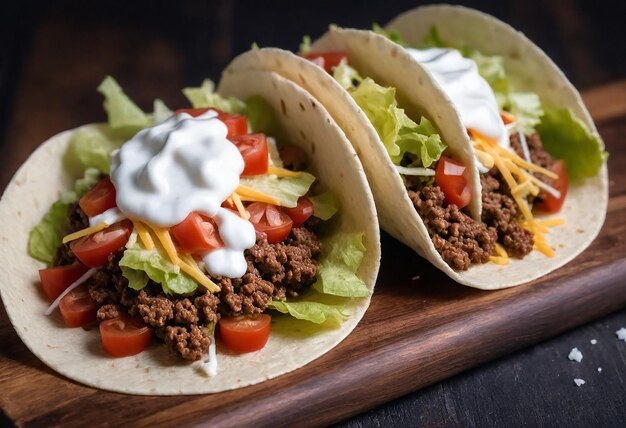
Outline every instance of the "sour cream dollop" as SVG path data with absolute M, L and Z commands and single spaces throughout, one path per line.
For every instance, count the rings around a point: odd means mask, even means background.
M 426 69 L 442 88 L 451 100 L 459 114 L 465 128 L 472 129 L 489 138 L 497 141 L 501 146 L 509 148 L 510 144 L 507 131 L 501 118 L 495 94 L 487 82 L 479 73 L 477 64 L 473 61 L 462 56 L 458 50 L 442 48 L 419 49 L 407 48 L 408 53 Z
M 110 178 L 116 189 L 116 205 L 125 216 L 137 218 L 160 227 L 169 227 L 180 223 L 192 212 L 199 212 L 214 218 L 225 246 L 204 256 L 208 272 L 213 275 L 222 275 L 234 278 L 244 275 L 248 266 L 242 252 L 255 244 L 255 231 L 251 223 L 222 208 L 221 204 L 237 189 L 244 166 L 244 161 L 238 149 L 227 138 L 227 126 L 218 119 L 215 111 L 210 110 L 196 118 L 186 113 L 174 115 L 165 122 L 139 132 L 112 157 Z

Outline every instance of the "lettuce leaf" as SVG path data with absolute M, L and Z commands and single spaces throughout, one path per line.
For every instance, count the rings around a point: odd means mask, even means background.
M 345 90 L 351 89 L 355 89 L 363 80 L 363 79 L 354 68 L 351 67 L 345 59 L 342 59 L 338 65 L 333 69 L 333 77 Z
M 154 124 L 158 124 L 163 122 L 172 116 L 173 111 L 167 107 L 163 101 L 159 99 L 155 99 L 153 103 L 153 120 Z
M 151 125 L 151 121 L 148 115 L 141 110 L 123 91 L 114 78 L 110 76 L 106 76 L 97 89 L 105 97 L 104 108 L 107 113 L 110 127 L 115 131 L 119 131 L 126 136 L 131 136 L 141 129 Z
M 363 243 L 363 233 L 345 233 L 335 235 L 322 242 L 323 253 L 318 267 L 317 280 L 313 288 L 321 293 L 345 297 L 368 297 L 371 292 L 362 280 L 355 275 L 363 259 L 366 249 Z
M 270 301 L 267 306 L 282 313 L 291 315 L 295 318 L 312 322 L 316 324 L 323 324 L 328 322 L 338 324 L 348 317 L 347 313 L 343 312 L 341 307 L 333 305 L 312 301 Z
M 281 130 L 274 111 L 268 103 L 261 96 L 253 96 L 245 100 L 244 113 L 247 119 L 249 127 L 252 132 L 263 132 L 268 135 L 276 137 L 281 135 Z
M 100 179 L 100 173 L 97 169 L 89 168 L 84 172 L 84 177 L 77 180 L 73 191 L 68 191 L 61 193 L 60 199 L 52 205 L 42 219 L 31 231 L 29 235 L 28 250 L 30 256 L 45 263 L 50 266 L 53 262 L 57 247 L 61 244 L 62 240 L 66 233 L 67 223 L 67 215 L 70 204 L 75 202 L 97 183 Z
M 593 135 L 582 121 L 574 116 L 573 112 L 569 109 L 559 109 L 547 108 L 537 129 L 541 136 L 544 148 L 555 158 L 564 159 L 569 177 L 572 181 L 595 176 L 609 155 L 604 151 L 602 141 L 597 135 Z
M 311 49 L 311 37 L 308 35 L 304 35 L 302 41 L 299 46 L 299 52 L 300 54 L 304 54 L 310 51 Z
M 302 171 L 298 177 L 278 177 L 270 175 L 265 175 L 249 177 L 241 177 L 240 184 L 254 189 L 278 199 L 280 205 L 286 207 L 292 208 L 297 206 L 297 202 L 298 198 L 306 194 L 315 180 L 315 176 Z
M 397 106 L 394 88 L 380 86 L 371 79 L 367 77 L 351 94 L 355 101 L 366 115 L 376 130 L 394 164 L 400 164 L 405 154 L 410 153 L 416 155 L 418 159 L 413 165 L 428 167 L 437 161 L 446 147 L 442 142 L 436 130 L 426 118 L 422 118 L 419 125 L 410 119 L 403 110 Z
M 386 37 L 390 40 L 404 47 L 408 47 L 408 43 L 405 42 L 397 30 L 386 30 L 377 23 L 373 23 L 372 27 L 372 31 L 378 34 L 382 35 Z
M 514 127 L 514 131 L 519 131 L 527 135 L 533 134 L 536 128 L 541 121 L 544 113 L 539 96 L 537 94 L 529 92 L 510 92 L 504 99 L 504 103 L 503 108 L 507 111 L 514 115 L 516 119 Z
M 226 112 L 235 113 L 245 113 L 246 104 L 242 101 L 234 97 L 224 97 L 216 93 L 215 92 L 215 84 L 209 79 L 205 79 L 200 87 L 188 87 L 183 89 L 182 91 L 194 108 L 208 108 L 212 107 Z
M 31 231 L 29 235 L 28 248 L 29 255 L 34 258 L 45 263 L 49 266 L 52 265 L 56 250 L 60 244 L 65 233 L 67 222 L 67 212 L 69 205 L 60 201 L 56 201 L 51 207 L 41 220 Z
M 146 250 L 139 242 L 137 242 L 125 250 L 119 264 L 122 269 L 123 275 L 129 280 L 129 287 L 138 290 L 142 289 L 147 283 L 148 278 L 162 286 L 163 290 L 166 294 L 189 294 L 196 290 L 198 285 L 192 278 L 181 272 L 179 268 L 168 260 L 155 249 L 150 251 Z
M 82 176 L 87 168 L 94 168 L 106 174 L 110 173 L 110 156 L 111 152 L 119 148 L 123 142 L 121 139 L 112 133 L 109 127 L 104 126 L 80 129 L 73 134 L 70 141 L 63 158 L 64 166 L 69 172 L 75 176 Z
M 313 196 L 309 196 L 309 198 L 313 204 L 314 211 L 313 215 L 318 218 L 325 221 L 328 220 L 336 214 L 339 209 L 339 201 L 336 195 L 332 192 L 325 192 L 318 195 Z

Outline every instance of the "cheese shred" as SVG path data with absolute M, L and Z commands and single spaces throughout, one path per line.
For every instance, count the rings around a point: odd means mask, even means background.
M 237 193 L 242 201 L 250 201 L 263 202 L 274 205 L 280 206 L 280 201 L 276 198 L 249 187 L 240 184 L 237 188 L 235 193 Z
M 298 171 L 293 171 L 283 168 L 273 166 L 269 166 L 268 168 L 268 172 L 267 173 L 271 175 L 275 175 L 278 177 L 299 177 L 302 173 Z
M 106 222 L 102 222 L 97 225 L 80 230 L 67 235 L 62 239 L 62 243 L 64 244 L 89 235 L 96 233 L 105 229 L 109 226 Z

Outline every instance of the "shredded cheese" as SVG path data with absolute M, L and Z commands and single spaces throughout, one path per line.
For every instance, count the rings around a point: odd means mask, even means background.
M 495 246 L 495 252 L 497 255 L 498 256 L 504 258 L 508 258 L 508 254 L 506 251 L 500 244 L 496 243 Z
M 184 260 L 179 259 L 178 265 L 180 269 L 199 283 L 212 293 L 219 292 L 220 288 L 203 273 L 197 265 L 195 261 L 189 254 L 185 254 L 181 256 Z
M 154 242 L 152 238 L 145 225 L 139 221 L 135 219 L 131 219 L 134 227 L 144 247 L 149 251 L 153 250 L 155 246 Z
M 94 226 L 83 229 L 72 233 L 67 235 L 62 239 L 62 243 L 67 243 L 73 241 L 82 237 L 90 235 L 98 232 L 108 227 L 109 226 L 105 221 Z
M 494 164 L 498 169 L 510 189 L 511 194 L 524 218 L 520 225 L 532 233 L 534 238 L 534 249 L 549 257 L 554 257 L 554 251 L 545 240 L 544 234 L 549 232 L 549 227 L 563 224 L 562 220 L 550 220 L 542 222 L 535 220 L 527 200 L 528 195 L 539 195 L 539 188 L 550 187 L 532 175 L 530 171 L 537 172 L 552 178 L 558 177 L 555 173 L 524 160 L 515 154 L 500 146 L 495 142 L 472 131 L 472 137 L 479 161 L 483 155 L 477 153 L 483 153 L 493 158 Z M 508 261 L 505 250 L 496 244 L 495 255 L 490 257 L 491 262 L 501 264 Z
M 153 232 L 161 244 L 164 250 L 170 259 L 173 264 L 180 266 L 180 258 L 178 254 L 168 230 L 167 229 L 152 225 L 150 223 L 146 223 L 147 226 L 152 229 Z
M 240 217 L 246 220 L 250 220 L 250 214 L 244 207 L 240 197 L 237 193 L 233 193 L 231 197 L 229 199 L 236 207 L 239 213 Z
M 565 220 L 561 218 L 553 218 L 555 219 L 550 219 L 538 221 L 537 224 L 548 227 L 560 226 L 565 224 Z
M 268 168 L 268 172 L 267 173 L 271 175 L 275 175 L 279 177 L 299 177 L 302 173 L 298 171 L 293 171 L 283 168 L 273 166 L 269 166 Z
M 250 201 L 265 202 L 274 205 L 280 206 L 280 201 L 276 198 L 249 187 L 240 184 L 237 188 L 235 193 L 237 193 L 242 201 Z
M 509 263 L 509 259 L 507 258 L 496 256 L 490 256 L 489 259 L 489 261 L 495 264 L 504 265 Z
M 491 169 L 494 165 L 494 158 L 486 152 L 478 150 L 479 151 L 475 151 L 476 156 L 482 165 L 489 169 Z

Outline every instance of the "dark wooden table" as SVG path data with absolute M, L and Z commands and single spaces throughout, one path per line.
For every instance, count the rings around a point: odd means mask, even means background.
M 276 45 L 294 49 L 303 33 L 320 34 L 328 22 L 365 27 L 372 21 L 383 22 L 416 2 L 375 2 L 367 7 L 342 4 L 277 6 L 277 1 L 245 5 L 232 1 L 164 3 L 115 1 L 96 6 L 66 1 L 51 3 L 30 1 L 2 6 L 0 34 L 3 46 L 0 58 L 0 130 L 3 138 L 0 177 L 2 188 L 25 157 L 42 141 L 59 131 L 103 118 L 94 87 L 107 72 L 116 76 L 146 111 L 156 95 L 173 107 L 183 102 L 177 88 L 198 83 L 205 75 L 215 77 L 233 55 L 247 49 L 253 40 L 263 46 Z M 626 426 L 626 343 L 615 340 L 615 330 L 626 325 L 626 309 L 607 317 L 540 344 L 472 370 L 382 406 L 342 423 L 346 426 L 454 426 L 515 425 Z M 618 3 L 595 9 L 581 2 L 565 1 L 553 6 L 539 0 L 496 6 L 483 2 L 473 2 L 522 29 L 545 48 L 569 74 L 576 85 L 586 88 L 603 85 L 584 94 L 604 138 L 626 143 L 626 83 L 605 84 L 626 76 L 626 49 L 613 41 L 624 39 L 624 30 L 618 16 L 625 16 L 624 6 Z M 7 349 L 4 344 L 18 340 L 6 321 L 4 311 L 0 311 L 2 357 L 39 370 L 46 370 L 23 346 Z M 569 361 L 566 355 L 576 345 L 585 355 L 581 364 Z M 624 195 L 620 193 L 612 206 L 623 209 Z M 588 382 L 579 388 L 573 384 L 575 376 Z M 623 159 L 612 166 L 619 169 L 626 168 Z M 0 425 L 12 423 L 5 415 Z M 386 237 L 383 243 L 388 247 L 394 244 Z M 5 371 L 0 378 L 13 375 Z

